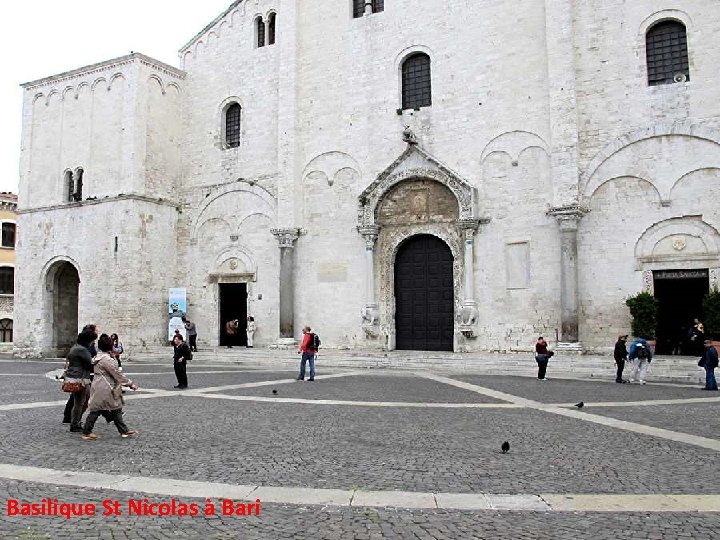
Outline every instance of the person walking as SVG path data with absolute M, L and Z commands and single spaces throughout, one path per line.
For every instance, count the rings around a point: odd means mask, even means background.
M 186 328 L 189 341 L 189 346 L 191 351 L 197 352 L 197 332 L 195 323 L 189 320 L 185 316 L 182 319 Z
M 629 335 L 620 335 L 614 349 L 614 357 L 617 368 L 616 379 L 616 383 L 625 383 L 629 382 L 622 378 L 625 362 L 628 356 L 628 352 L 626 346 L 626 341 Z
M 712 391 L 717 391 L 718 387 L 714 372 L 714 371 L 718 366 L 718 351 L 713 345 L 711 340 L 704 340 L 704 349 L 702 357 L 698 365 L 704 368 L 706 372 L 706 383 L 703 390 Z
M 549 358 L 554 354 L 548 350 L 548 345 L 543 336 L 540 336 L 537 341 L 535 347 L 535 351 L 536 353 L 535 358 L 538 365 L 538 380 L 546 381 L 546 371 Z
M 92 357 L 88 348 L 98 336 L 90 330 L 79 333 L 77 341 L 71 348 L 67 357 L 66 381 L 80 381 L 84 388 L 79 392 L 75 392 L 70 396 L 73 400 L 73 406 L 71 410 L 70 421 L 70 432 L 82 432 L 82 427 L 81 422 L 87 399 L 88 399 L 90 387 L 90 376 L 93 370 Z
M 97 326 L 94 324 L 86 324 L 80 333 L 87 333 L 95 335 L 90 343 L 86 347 L 92 359 L 96 357 L 97 351 L 95 344 L 98 335 Z M 72 410 L 75 403 L 75 399 L 73 393 L 69 397 L 64 410 L 63 423 L 71 423 Z M 93 377 L 92 368 L 90 371 L 89 385 L 92 381 Z M 86 410 L 87 406 L 87 397 L 83 408 L 83 412 Z M 65 369 L 67 373 L 68 362 L 66 361 Z
M 239 327 L 239 319 L 234 319 L 226 322 L 226 331 L 228 343 L 227 344 L 227 348 L 232 348 L 235 342 Z
M 247 326 L 246 331 L 247 339 L 247 343 L 246 348 L 253 348 L 253 342 L 254 334 L 257 329 L 256 323 L 253 316 L 247 316 Z
M 124 375 L 118 368 L 116 360 L 112 357 L 113 340 L 104 333 L 98 340 L 98 346 L 99 352 L 93 361 L 95 378 L 90 390 L 90 397 L 88 407 L 90 411 L 86 419 L 82 432 L 82 439 L 88 441 L 97 440 L 101 437 L 92 431 L 99 415 L 104 415 L 108 421 L 113 421 L 122 438 L 127 438 L 137 435 L 137 431 L 127 427 L 123 419 L 123 413 L 122 409 L 124 402 L 122 395 L 122 386 L 127 386 L 132 390 L 137 390 L 138 386 Z
M 192 359 L 192 352 L 189 347 L 184 341 L 183 336 L 178 334 L 174 336 L 173 342 L 174 346 L 174 369 L 178 383 L 174 388 L 179 389 L 186 389 L 188 386 L 187 371 L 187 362 Z
M 305 326 L 302 331 L 303 333 L 303 338 L 297 352 L 301 355 L 300 372 L 297 380 L 304 380 L 305 377 L 306 365 L 309 361 L 309 369 L 310 367 L 308 382 L 313 382 L 315 379 L 315 357 L 318 351 L 319 345 L 319 339 L 316 334 L 312 333 L 310 326 Z
M 122 355 L 124 351 L 124 347 L 117 334 L 113 333 L 110 337 L 112 344 L 112 348 L 110 352 L 111 356 L 116 360 L 117 364 L 119 370 L 122 371 L 121 355 Z
M 652 352 L 645 339 L 637 336 L 630 346 L 628 353 L 628 359 L 633 361 L 633 372 L 630 380 L 631 384 L 637 380 L 641 385 L 645 385 L 647 372 L 649 365 L 652 360 Z

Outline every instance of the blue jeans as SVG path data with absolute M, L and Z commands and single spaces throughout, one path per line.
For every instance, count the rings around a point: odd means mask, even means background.
M 706 381 L 705 390 L 718 390 L 718 387 L 715 376 L 714 371 L 715 368 L 710 368 L 705 365 L 706 375 Z
M 310 370 L 309 379 L 312 380 L 315 378 L 315 354 L 313 353 L 303 352 L 301 360 L 300 369 L 299 379 L 305 379 L 306 362 L 310 361 L 309 362 Z

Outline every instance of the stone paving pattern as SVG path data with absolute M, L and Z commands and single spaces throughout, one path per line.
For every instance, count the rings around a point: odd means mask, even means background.
M 8 517 L 4 511 L 0 515 L 0 535 L 6 540 L 74 539 L 125 540 L 205 539 L 209 540 L 252 539 L 362 540 L 389 539 L 497 539 L 570 540 L 591 539 L 595 540 L 678 539 L 720 539 L 720 516 L 707 513 L 523 513 L 507 511 L 486 512 L 324 507 L 294 505 L 262 504 L 261 516 L 241 517 L 171 517 L 99 516 L 68 520 L 57 517 Z M 0 499 L 13 498 L 25 501 L 38 501 L 47 496 L 65 501 L 101 503 L 105 498 L 121 501 L 121 508 L 126 508 L 128 499 L 147 499 L 152 503 L 168 502 L 170 498 L 66 487 L 60 488 L 34 483 L 0 480 Z M 205 503 L 204 499 L 178 498 L 183 503 Z
M 502 401 L 473 392 L 449 386 L 445 384 L 416 377 L 400 376 L 373 376 L 359 375 L 343 378 L 324 380 L 320 374 L 314 383 L 300 382 L 290 385 L 277 386 L 278 397 L 313 399 L 364 401 L 441 403 L 507 403 Z M 229 395 L 242 395 L 272 397 L 272 387 L 249 388 L 220 392 Z
M 551 378 L 546 381 L 540 381 L 535 378 L 489 375 L 449 375 L 450 378 L 544 403 L 576 403 L 582 401 L 587 404 L 594 402 L 639 401 L 658 399 L 672 399 L 705 398 L 716 395 L 701 391 L 699 386 L 688 385 L 618 384 L 613 382 L 554 378 L 549 374 Z
M 95 443 L 84 442 L 61 423 L 62 406 L 0 412 L 0 430 L 7 434 L 11 426 L 19 436 L 0 438 L 1 462 L 42 467 L 241 484 L 349 489 L 508 493 L 657 493 L 716 494 L 717 484 L 707 481 L 707 464 L 717 462 L 717 452 L 529 409 L 409 409 L 405 408 L 248 402 L 206 398 L 180 392 L 171 396 L 127 401 L 127 424 L 142 431 L 137 439 L 120 439 L 113 426 L 99 420 L 96 431 L 104 437 Z M 720 538 L 720 515 L 696 513 L 556 513 L 316 507 L 265 503 L 260 518 L 89 518 L 69 523 L 63 518 L 11 518 L 0 511 L 0 538 L 33 539 L 299 538 L 338 539 L 413 538 L 606 539 Z M 501 376 L 457 376 L 461 380 L 547 403 L 588 402 L 587 412 L 708 437 L 716 437 L 718 404 L 592 408 L 592 402 L 707 397 L 695 387 L 618 385 L 594 381 L 552 380 L 542 383 L 532 379 Z M 381 400 L 469 403 L 496 401 L 469 391 L 411 376 L 379 373 L 320 380 L 318 385 L 296 382 L 278 385 L 279 397 Z M 55 364 L 0 362 L 0 394 L 3 404 L 65 399 L 55 383 L 43 377 Z M 69 501 L 125 500 L 144 495 L 37 484 L 0 479 L 0 503 L 9 498 L 37 501 L 47 496 Z M 239 371 L 235 373 L 196 374 L 194 388 L 289 378 L 294 372 Z M 148 387 L 165 388 L 175 383 L 170 367 L 144 365 L 127 371 L 163 374 L 146 376 Z M 272 386 L 236 392 L 271 396 Z M 498 452 L 501 441 L 510 440 L 512 447 L 507 456 Z M 198 366 L 198 370 L 232 371 L 231 367 Z M 170 497 L 149 496 L 150 501 L 168 501 Z

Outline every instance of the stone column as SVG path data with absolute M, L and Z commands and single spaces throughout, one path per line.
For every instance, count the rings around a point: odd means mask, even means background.
M 477 302 L 475 298 L 474 259 L 474 237 L 480 223 L 480 219 L 461 219 L 456 223 L 463 233 L 464 239 L 464 277 L 463 304 L 459 315 L 460 323 L 460 332 L 467 337 L 475 337 L 475 330 L 474 326 L 477 321 L 478 312 L 477 307 Z
M 379 324 L 379 310 L 375 294 L 375 247 L 379 232 L 379 226 L 367 226 L 358 228 L 358 230 L 365 240 L 366 245 L 365 248 L 366 283 L 365 306 L 362 312 L 363 326 L 369 335 L 376 333 L 371 329 Z
M 299 235 L 299 230 L 295 228 L 283 228 L 281 229 L 272 229 L 271 232 L 279 242 L 280 252 L 279 295 L 279 345 L 295 345 L 294 330 L 294 244 Z
M 552 209 L 548 214 L 556 216 L 560 228 L 561 244 L 561 322 L 560 343 L 569 344 L 566 348 L 580 348 L 578 341 L 578 280 L 577 257 L 577 233 L 579 221 L 587 210 L 579 206 L 569 206 Z

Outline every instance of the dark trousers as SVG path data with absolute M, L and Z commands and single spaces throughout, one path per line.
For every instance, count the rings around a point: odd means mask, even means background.
M 83 429 L 84 434 L 91 434 L 98 417 L 102 415 L 109 421 L 113 421 L 120 434 L 130 431 L 123 419 L 123 413 L 121 409 L 111 411 L 91 411 L 86 418 L 86 419 Z
M 72 394 L 73 400 L 73 406 L 71 412 L 71 427 L 81 427 L 82 415 L 87 406 L 87 402 L 89 395 L 90 386 L 88 385 L 80 392 L 74 393 Z
M 548 366 L 548 360 L 546 355 L 536 355 L 536 359 L 538 366 L 538 379 L 544 379 L 546 374 L 547 364 Z
M 616 380 L 619 383 L 623 381 L 622 376 L 625 365 L 625 360 L 623 359 L 618 359 L 620 360 L 616 360 L 617 367 Z
M 186 370 L 187 364 L 187 360 L 183 360 L 181 363 L 176 360 L 174 362 L 174 369 L 178 383 L 179 387 L 188 387 L 188 382 Z
M 706 381 L 705 390 L 718 390 L 718 386 L 716 380 L 714 372 L 715 368 L 708 368 L 707 366 L 705 367 L 706 373 Z
M 189 338 L 189 344 L 191 351 L 197 352 L 197 348 L 196 343 L 197 339 L 197 335 L 190 335 Z

